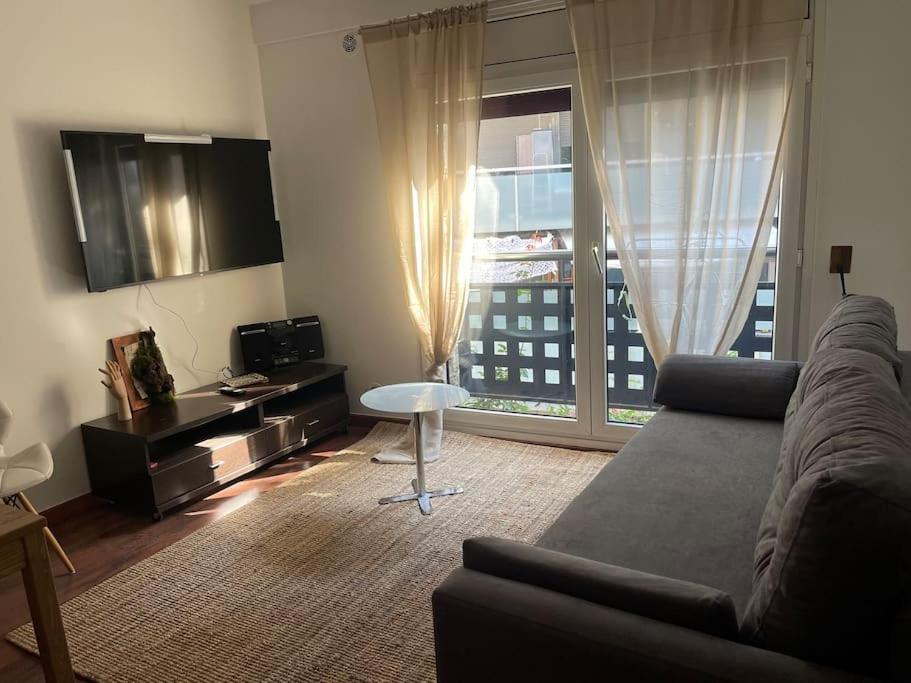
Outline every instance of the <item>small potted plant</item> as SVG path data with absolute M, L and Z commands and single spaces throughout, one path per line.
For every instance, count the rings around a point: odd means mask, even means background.
M 139 346 L 132 360 L 130 368 L 133 378 L 140 383 L 152 402 L 162 404 L 174 402 L 174 378 L 168 372 L 160 350 L 155 340 L 155 331 L 149 327 L 149 331 L 140 332 Z

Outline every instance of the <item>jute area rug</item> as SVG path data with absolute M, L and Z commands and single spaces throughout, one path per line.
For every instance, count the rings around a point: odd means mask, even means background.
M 409 490 L 413 466 L 370 463 L 369 457 L 401 434 L 406 427 L 382 422 L 354 446 L 239 509 L 65 603 L 61 608 L 75 670 L 82 676 L 98 682 L 162 682 L 432 681 L 435 677 L 431 604 L 431 592 L 460 563 L 461 543 L 467 537 L 493 535 L 533 543 L 611 457 L 604 453 L 576 451 L 444 432 L 442 459 L 427 466 L 428 486 L 464 485 L 464 495 L 433 499 L 434 515 L 424 518 L 414 502 L 379 507 L 377 498 Z M 32 628 L 28 623 L 7 637 L 25 649 L 37 651 Z

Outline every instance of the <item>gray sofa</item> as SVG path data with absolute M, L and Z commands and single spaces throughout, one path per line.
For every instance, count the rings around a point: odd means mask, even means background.
M 906 650 L 911 649 L 908 542 L 911 529 L 911 439 L 901 421 L 911 426 L 911 409 L 899 389 L 902 356 L 895 350 L 895 322 L 891 307 L 874 297 L 852 297 L 838 306 L 817 336 L 806 368 L 792 362 L 689 356 L 671 357 L 662 365 L 656 385 L 656 401 L 664 406 L 595 478 L 533 546 L 495 538 L 469 539 L 463 546 L 463 562 L 433 594 L 433 607 L 438 681 L 650 680 L 803 681 L 911 679 Z M 889 432 L 886 442 L 878 446 L 878 434 Z

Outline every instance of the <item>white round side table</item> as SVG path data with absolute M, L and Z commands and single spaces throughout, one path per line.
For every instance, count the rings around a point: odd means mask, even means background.
M 463 493 L 463 487 L 453 486 L 431 491 L 426 489 L 422 436 L 423 414 L 459 405 L 470 398 L 469 393 L 463 388 L 447 384 L 424 382 L 388 385 L 372 389 L 364 393 L 361 397 L 362 404 L 371 409 L 383 412 L 413 414 L 413 422 L 417 476 L 412 482 L 413 493 L 407 493 L 381 498 L 380 505 L 416 500 L 422 514 L 427 515 L 432 514 L 431 498 Z

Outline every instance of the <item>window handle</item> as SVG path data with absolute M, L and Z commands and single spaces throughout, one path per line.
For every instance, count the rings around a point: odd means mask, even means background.
M 600 254 L 600 245 L 596 242 L 592 243 L 591 251 L 595 266 L 598 272 L 599 276 L 603 276 L 604 272 Z

